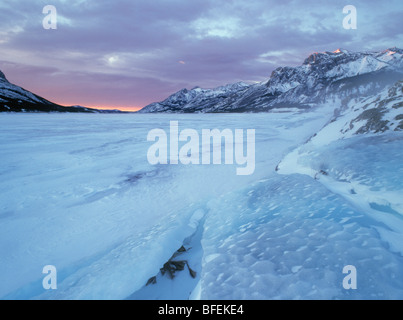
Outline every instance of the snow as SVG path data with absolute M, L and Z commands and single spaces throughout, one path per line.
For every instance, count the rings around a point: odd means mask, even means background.
M 2 81 L 0 89 L 0 94 L 4 97 L 13 99 L 18 100 L 16 99 L 21 99 L 25 101 L 42 102 L 35 95 L 28 91 L 24 90 L 24 89 L 12 84 L 7 81 Z
M 0 114 L 0 299 L 371 299 L 403 298 L 402 203 L 400 199 L 402 175 L 402 135 L 391 131 L 379 136 L 357 137 L 309 146 L 304 143 L 328 123 L 333 114 L 333 104 L 306 112 L 277 112 L 262 114 L 203 114 L 191 115 L 149 114 L 117 115 L 85 114 Z M 169 132 L 169 122 L 178 120 L 180 129 L 256 129 L 256 167 L 252 176 L 236 176 L 235 165 L 150 165 L 147 160 L 147 133 L 154 128 L 161 128 Z M 177 258 L 185 260 L 196 273 L 195 279 L 184 269 L 172 280 L 161 274 L 160 269 L 182 245 L 188 250 Z M 53 264 L 58 269 L 58 289 L 46 291 L 42 286 L 42 267 Z M 358 290 L 350 291 L 342 288 L 344 265 L 356 265 L 359 279 Z M 327 171 L 330 175 L 313 179 L 319 168 Z M 144 286 L 155 275 L 157 283 Z M 301 174 L 299 168 L 307 169 L 312 175 Z M 275 169 L 280 162 L 280 175 Z M 293 152 L 295 157 L 283 157 Z
M 212 204 L 212 210 L 207 217 L 206 224 L 215 224 L 205 231 L 202 243 L 205 255 L 220 254 L 215 260 L 204 262 L 201 298 L 257 299 L 349 299 L 351 294 L 339 285 L 342 278 L 341 269 L 346 265 L 352 264 L 359 270 L 360 288 L 352 297 L 357 298 L 398 298 L 402 296 L 402 257 L 391 252 L 372 226 L 377 225 L 376 221 L 363 214 L 343 198 L 323 187 L 320 183 L 304 175 L 288 175 L 281 178 L 274 176 L 267 182 L 259 183 L 251 187 L 255 192 L 250 197 L 246 197 L 250 188 L 236 194 L 228 195 L 226 201 Z M 246 221 L 253 221 L 252 225 L 247 231 L 239 232 L 236 227 Z M 224 273 L 221 281 L 210 287 L 219 273 Z M 281 204 L 273 210 L 267 210 L 275 204 Z M 384 274 L 380 274 L 379 270 L 383 270 Z M 392 272 L 396 278 L 391 278 Z
M 285 162 L 280 165 L 280 174 L 284 166 L 284 173 L 289 174 L 293 171 L 314 176 L 330 190 L 335 194 L 339 194 L 372 217 L 376 217 L 389 227 L 389 229 L 398 232 L 403 229 L 403 223 L 399 220 L 403 213 L 403 201 L 401 196 L 403 191 L 401 180 L 402 168 L 400 160 L 402 156 L 403 136 L 401 132 L 388 132 L 381 135 L 372 135 L 356 136 L 349 139 L 337 141 L 315 149 L 315 153 L 299 153 L 294 151 L 292 156 L 288 155 Z M 327 172 L 326 176 L 316 174 L 321 170 Z M 387 212 L 390 216 L 387 220 L 383 220 Z M 403 246 L 399 245 L 399 250 L 403 255 Z M 341 153 L 342 157 L 334 157 L 336 155 Z

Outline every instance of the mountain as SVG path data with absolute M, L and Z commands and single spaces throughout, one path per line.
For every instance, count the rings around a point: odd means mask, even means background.
M 213 89 L 203 89 L 196 87 L 191 90 L 183 89 L 172 95 L 162 102 L 153 103 L 140 110 L 139 112 L 149 113 L 150 112 L 185 113 L 204 112 L 211 109 L 212 105 L 217 107 L 228 104 L 228 102 L 234 102 L 250 87 L 247 83 L 239 82 L 234 84 L 230 84 Z
M 69 112 L 92 113 L 116 113 L 121 111 L 115 110 L 101 110 L 77 106 L 65 107 L 49 101 L 18 86 L 11 83 L 7 80 L 3 72 L 0 71 L 0 112 Z
M 369 136 L 396 131 L 403 131 L 403 81 L 399 80 L 394 85 L 385 88 L 377 94 L 363 98 L 356 98 L 345 100 L 339 108 L 335 110 L 334 115 L 327 125 L 326 125 L 306 142 L 316 147 L 326 145 L 336 141 L 343 140 L 361 135 L 365 135 Z
M 342 108 L 342 115 L 334 120 L 336 121 L 342 126 L 339 131 L 343 138 L 356 134 L 379 133 L 389 131 L 398 131 L 403 130 L 403 81 L 398 81 L 396 84 L 389 88 L 385 89 L 377 95 L 371 96 L 361 100 L 351 100 L 344 110 Z
M 140 110 L 141 113 L 155 113 L 159 112 L 182 113 L 202 112 L 206 113 L 223 112 L 262 112 L 277 108 L 308 108 L 316 104 L 348 98 L 363 96 L 377 92 L 403 78 L 403 50 L 398 48 L 391 48 L 380 52 L 353 52 L 341 49 L 331 52 L 315 53 L 306 58 L 302 65 L 297 67 L 280 67 L 273 71 L 268 81 L 250 85 L 243 83 L 238 83 L 213 89 L 205 89 L 195 88 L 191 90 L 183 89 L 161 102 L 153 103 Z
M 386 147 L 391 144 L 396 144 L 400 152 L 403 128 L 403 81 L 398 81 L 393 85 L 384 89 L 377 94 L 363 98 L 353 98 L 342 104 L 340 108 L 335 109 L 334 115 L 328 123 L 305 143 L 288 154 L 276 167 L 276 171 L 285 174 L 296 173 L 307 174 L 317 179 L 319 173 L 326 175 L 334 175 L 334 169 L 329 169 L 329 163 L 333 161 L 338 157 L 347 157 L 348 153 L 353 154 L 348 165 L 357 165 L 366 159 L 375 161 L 375 154 L 379 159 L 381 156 L 392 159 L 383 159 L 384 164 L 377 167 L 371 164 L 381 172 L 386 170 L 386 161 L 396 161 L 397 165 L 393 166 L 394 170 L 400 171 L 401 165 L 396 155 L 388 155 L 395 151 L 396 146 Z M 347 176 L 351 176 L 351 172 L 342 175 L 336 179 L 345 182 Z M 339 172 L 348 169 L 339 167 Z M 368 149 L 364 153 L 363 149 Z

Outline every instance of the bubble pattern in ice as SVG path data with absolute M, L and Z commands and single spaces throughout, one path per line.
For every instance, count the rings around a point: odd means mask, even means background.
M 330 192 L 318 182 L 307 176 L 297 175 L 281 176 L 274 175 L 250 188 L 229 195 L 209 204 L 211 208 L 206 220 L 202 243 L 205 254 L 202 277 L 202 299 L 375 299 L 403 298 L 403 257 L 388 250 L 388 245 L 381 240 L 375 228 L 381 224 L 353 208 L 342 198 Z M 354 265 L 357 270 L 358 290 L 344 290 L 342 283 L 345 276 L 342 271 L 345 265 Z

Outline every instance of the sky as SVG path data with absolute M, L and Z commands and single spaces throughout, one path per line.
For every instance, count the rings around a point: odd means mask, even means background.
M 68 106 L 79 105 L 89 107 L 128 110 L 136 110 L 150 103 L 163 100 L 180 89 L 196 87 L 211 88 L 240 81 L 251 83 L 265 81 L 278 66 L 298 66 L 313 52 L 333 51 L 339 48 L 355 51 L 378 51 L 393 47 L 403 47 L 403 0 L 378 1 L 368 0 L 355 1 L 339 0 L 323 1 L 301 0 L 297 1 L 289 0 L 274 1 L 266 0 L 52 0 L 0 0 L 0 70 L 4 72 L 8 80 L 53 102 Z M 348 15 L 343 13 L 345 5 L 354 5 L 357 10 L 357 29 L 343 29 L 343 20 Z M 47 5 L 53 5 L 57 11 L 57 29 L 45 29 L 42 22 L 47 16 L 42 9 Z

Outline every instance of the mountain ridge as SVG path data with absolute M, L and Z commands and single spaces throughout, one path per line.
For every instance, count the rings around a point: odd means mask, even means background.
M 141 113 L 193 113 L 246 112 L 260 112 L 269 111 L 274 108 L 295 107 L 302 109 L 309 108 L 316 104 L 325 102 L 330 99 L 341 99 L 353 96 L 363 96 L 377 92 L 403 78 L 403 50 L 395 47 L 377 52 L 354 52 L 343 49 L 338 49 L 332 52 L 314 53 L 307 57 L 299 67 L 279 67 L 274 70 L 268 80 L 260 83 L 240 86 L 235 84 L 230 84 L 212 89 L 203 89 L 181 90 L 173 94 L 163 101 L 150 104 L 139 111 Z
M 13 84 L 8 81 L 4 73 L 0 69 L 0 112 L 61 112 L 72 113 L 70 112 L 79 113 L 123 113 L 123 111 L 111 110 L 102 110 L 78 106 L 61 106 L 37 95 L 23 88 Z

